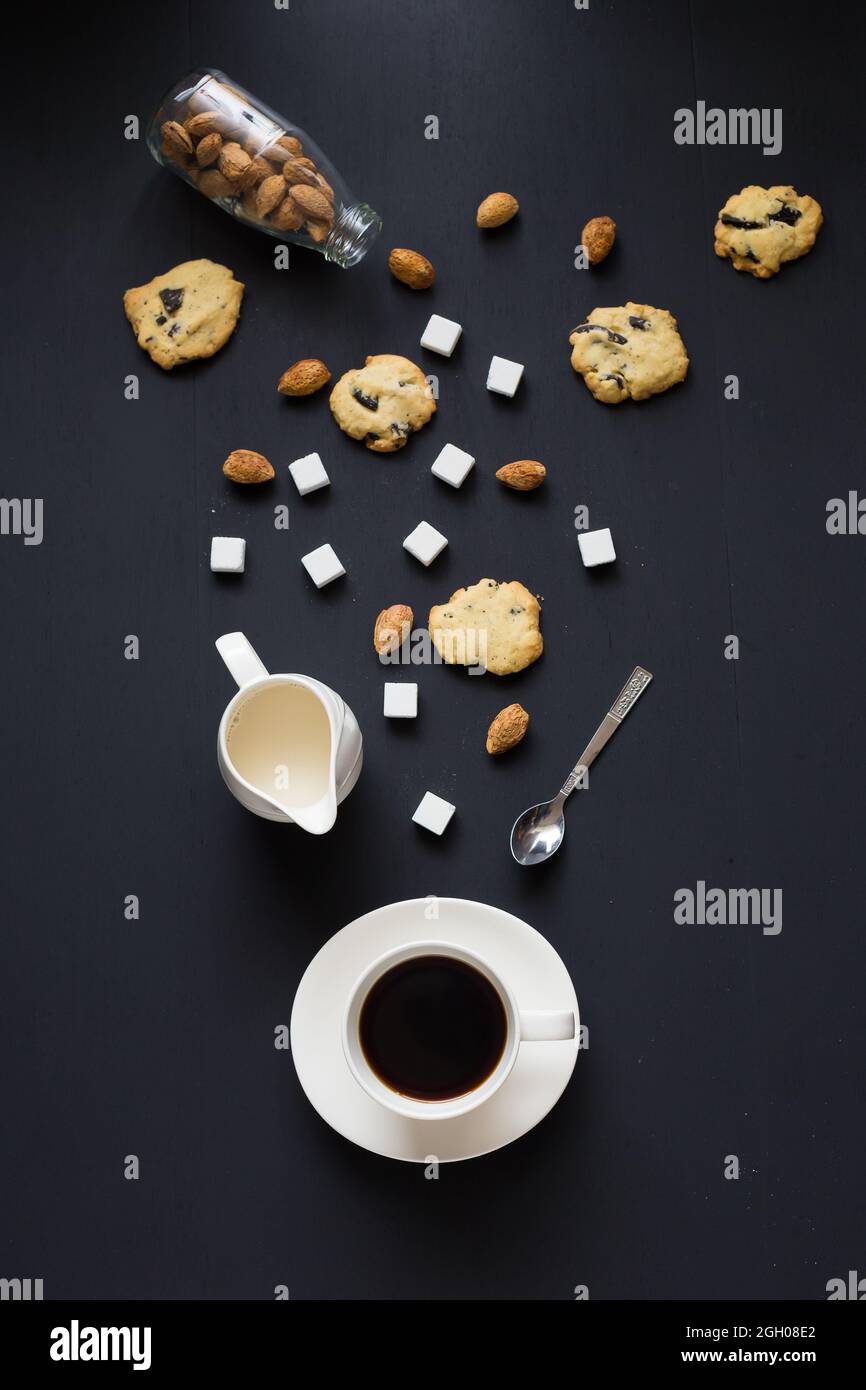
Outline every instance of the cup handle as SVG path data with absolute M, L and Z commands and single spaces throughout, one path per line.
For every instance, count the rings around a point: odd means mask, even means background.
M 572 1011 L 521 1011 L 519 1015 L 520 1031 L 520 1041 L 527 1042 L 565 1040 L 573 1039 L 575 1035 L 575 1019 Z
M 243 687 L 253 681 L 261 679 L 269 674 L 255 651 L 242 632 L 233 632 L 221 636 L 214 642 L 218 651 L 239 687 Z

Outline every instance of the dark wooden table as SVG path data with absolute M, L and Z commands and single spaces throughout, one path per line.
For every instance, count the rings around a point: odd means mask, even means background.
M 2 1276 L 43 1277 L 46 1297 L 270 1298 L 281 1283 L 297 1298 L 570 1298 L 580 1283 L 596 1298 L 816 1298 L 865 1258 L 861 679 L 864 537 L 827 534 L 827 501 L 864 490 L 862 101 L 855 59 L 864 26 L 853 7 L 791 3 L 739 17 L 712 5 L 500 0 L 292 0 L 290 8 L 203 0 L 37 13 L 5 88 L 7 153 L 3 496 L 44 498 L 44 543 L 1 536 L 3 658 L 2 1202 Z M 354 1148 L 318 1119 L 274 1039 L 307 963 L 332 932 L 375 905 L 430 893 L 481 899 L 525 917 L 558 947 L 576 982 L 590 1042 L 562 1103 L 538 1129 L 494 1157 L 444 1170 L 438 1180 Z M 195 64 L 216 64 L 311 132 L 386 224 L 364 265 L 344 273 L 301 250 L 276 271 L 271 240 L 240 226 L 161 170 L 123 127 Z M 321 841 L 247 815 L 222 787 L 214 759 L 217 721 L 233 687 L 212 643 L 239 627 L 271 665 L 321 677 L 352 703 L 366 736 L 366 767 L 333 832 Z M 544 597 L 544 659 L 508 682 L 419 667 L 420 717 L 409 727 L 385 723 L 371 621 L 386 602 L 411 602 L 417 614 L 479 577 L 518 578 Z M 381 350 L 408 354 L 440 377 L 437 419 L 394 458 L 376 458 L 336 430 L 324 395 L 293 405 L 275 395 L 277 376 L 296 357 L 321 355 L 338 373 Z M 121 310 L 122 291 L 193 255 L 227 263 L 248 286 L 239 330 L 214 361 L 163 375 L 137 348 Z M 594 307 L 633 299 L 674 311 L 692 360 L 687 384 L 643 405 L 597 405 L 569 366 L 568 331 Z M 791 183 L 823 202 L 828 221 L 812 254 L 767 284 L 737 274 L 712 254 L 714 213 L 743 183 Z M 656 680 L 570 810 L 567 844 L 547 870 L 519 871 L 506 848 L 514 813 L 555 788 L 636 662 Z M 783 150 L 675 145 L 674 110 L 696 104 L 783 109 Z M 783 929 L 675 923 L 674 894 L 697 885 L 783 890 Z M 220 463 L 232 447 L 258 448 L 278 465 L 278 483 L 251 496 L 224 481 Z M 525 746 L 499 763 L 483 752 L 488 718 L 515 699 L 533 715 Z M 587 216 L 616 218 L 617 249 L 596 273 L 575 270 L 573 250 Z M 391 279 L 384 264 L 391 245 L 418 247 L 437 265 L 434 291 L 415 295 Z M 591 574 L 578 561 L 574 509 L 614 531 L 617 566 Z M 501 463 L 528 455 L 548 464 L 549 482 L 532 498 L 506 494 L 492 476 Z M 207 561 L 212 533 L 246 535 L 248 570 L 239 582 L 214 578 Z M 451 362 L 422 355 L 417 341 L 431 311 L 460 320 L 465 337 Z M 520 219 L 497 236 L 476 233 L 474 206 L 501 187 L 521 198 Z M 436 482 L 428 467 L 446 440 L 473 452 L 477 469 L 460 492 Z M 409 822 L 425 788 L 456 802 L 457 816 L 440 842 Z M 299 557 L 327 539 L 346 563 L 347 578 L 316 593 Z M 425 571 L 400 546 L 422 516 L 449 535 L 449 549 Z M 295 496 L 286 464 L 319 449 L 333 486 L 307 501 Z M 525 362 L 525 380 L 513 402 L 484 390 L 491 353 Z M 289 533 L 273 529 L 276 503 L 291 506 Z M 140 896 L 140 920 L 124 919 L 125 895 Z M 126 374 L 139 374 L 140 400 L 124 399 Z M 140 1158 L 139 1181 L 123 1178 L 129 1154 Z

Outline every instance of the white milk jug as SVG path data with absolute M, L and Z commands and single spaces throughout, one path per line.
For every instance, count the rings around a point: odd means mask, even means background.
M 218 735 L 218 765 L 228 789 L 246 808 L 267 819 L 297 824 L 312 834 L 323 834 L 333 826 L 338 805 L 354 787 L 362 767 L 362 735 L 352 711 L 334 691 L 316 680 L 299 674 L 269 674 L 245 636 L 237 631 L 217 638 L 216 647 L 240 688 L 222 715 Z

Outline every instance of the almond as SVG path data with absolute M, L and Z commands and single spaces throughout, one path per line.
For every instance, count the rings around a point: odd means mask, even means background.
M 296 149 L 291 147 L 281 140 L 268 146 L 264 152 L 269 160 L 278 166 L 282 166 L 290 161 L 312 170 L 316 167 L 313 161 L 304 156 L 299 142 L 295 141 Z
M 287 184 L 303 184 L 312 186 L 316 184 L 316 175 L 296 159 L 289 158 L 282 166 L 281 173 Z
M 221 150 L 218 163 L 219 171 L 235 186 L 248 172 L 252 162 L 249 156 L 238 143 L 232 141 L 224 144 Z
M 191 156 L 193 152 L 193 143 L 191 137 L 179 122 L 169 120 L 164 122 L 160 128 L 160 132 L 163 140 L 163 146 L 178 158 L 185 158 Z
M 546 476 L 546 469 L 543 464 L 535 460 L 524 459 L 507 464 L 496 471 L 496 478 L 510 488 L 520 491 L 528 491 L 533 490 L 542 484 Z
M 308 218 L 329 222 L 333 214 L 331 206 L 324 194 L 317 188 L 310 187 L 304 184 L 292 184 L 289 190 L 290 195 L 304 212 Z
M 303 147 L 300 140 L 293 136 L 288 135 L 284 135 L 275 142 L 277 146 L 285 149 L 291 156 L 303 156 Z
M 262 152 L 269 161 L 279 168 L 292 157 L 287 149 L 277 143 L 272 143 Z
M 283 373 L 279 380 L 277 388 L 278 392 L 286 396 L 293 397 L 307 396 L 320 389 L 331 379 L 331 374 L 325 363 L 318 359 L 304 359 L 295 363 Z
M 171 144 L 168 140 L 163 140 L 160 147 L 162 155 L 170 162 L 178 168 L 188 174 L 192 170 L 197 169 L 192 157 L 179 153 L 178 148 L 176 144 Z
M 185 122 L 185 129 L 194 141 L 212 133 L 224 133 L 225 119 L 218 111 L 205 111 L 189 117 Z
M 210 198 L 221 198 L 233 195 L 237 191 L 234 187 L 217 168 L 209 168 L 201 172 L 198 184 L 200 191 Z
M 604 216 L 591 218 L 585 226 L 581 235 L 581 243 L 585 248 L 589 262 L 593 266 L 598 264 L 606 258 L 614 244 L 616 233 L 616 224 L 610 217 Z
M 285 196 L 285 182 L 280 174 L 274 174 L 265 178 L 258 186 L 256 193 L 256 209 L 259 216 L 263 218 L 282 202 Z
M 435 271 L 430 261 L 418 252 L 403 248 L 395 248 L 389 253 L 388 264 L 391 273 L 400 281 L 415 290 L 427 289 L 434 283 Z
M 216 132 L 211 132 L 201 139 L 196 149 L 195 155 L 197 163 L 200 168 L 208 167 L 217 161 L 222 145 L 222 136 Z
M 394 604 L 382 610 L 375 621 L 373 640 L 374 648 L 379 655 L 390 655 L 398 651 L 411 633 L 414 619 L 413 610 L 408 605 Z
M 517 745 L 524 737 L 528 728 L 529 716 L 527 712 L 520 704 L 514 703 L 501 710 L 491 723 L 487 734 L 486 749 L 489 754 L 496 755 L 503 753 Z
M 241 200 L 241 206 L 244 215 L 250 219 L 256 221 L 260 221 L 257 205 L 257 196 L 258 190 L 253 184 L 244 190 Z
M 262 180 L 258 169 L 254 160 L 251 160 L 249 165 L 235 184 L 235 190 L 243 192 L 251 188 L 255 189 Z
M 317 172 L 315 176 L 319 186 L 332 205 L 335 197 L 333 188 L 323 175 Z
M 490 195 L 484 199 L 477 209 L 476 222 L 478 227 L 486 229 L 498 227 L 511 220 L 517 213 L 519 209 L 519 202 L 510 193 L 498 192 Z
M 274 211 L 271 216 L 271 225 L 279 230 L 299 230 L 303 224 L 304 216 L 301 210 L 290 196 L 286 196 L 283 201 Z
M 223 464 L 223 474 L 235 483 L 252 484 L 270 481 L 275 475 L 275 470 L 268 460 L 258 452 L 242 449 L 232 451 Z
M 308 234 L 315 243 L 319 244 L 325 240 L 330 230 L 331 224 L 330 220 L 328 221 L 312 219 L 307 219 L 305 223 L 305 228 Z
M 253 180 L 254 184 L 259 184 L 265 179 L 274 175 L 279 175 L 280 171 L 265 158 L 261 155 L 257 155 L 252 159 L 250 168 L 253 173 Z

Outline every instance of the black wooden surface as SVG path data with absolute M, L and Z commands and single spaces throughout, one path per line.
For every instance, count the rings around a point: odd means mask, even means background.
M 748 26 L 711 4 L 485 0 L 291 0 L 291 8 L 213 1 L 40 10 L 4 86 L 6 157 L 2 494 L 45 498 L 44 544 L 1 536 L 3 688 L 1 1276 L 44 1277 L 46 1297 L 264 1298 L 285 1283 L 294 1298 L 569 1298 L 580 1283 L 596 1298 L 823 1298 L 826 1280 L 863 1265 L 862 615 L 864 538 L 826 535 L 825 502 L 863 485 L 861 100 L 855 64 L 864 26 L 854 7 L 792 3 L 753 11 Z M 337 928 L 376 905 L 429 892 L 485 900 L 524 916 L 554 942 L 572 972 L 591 1040 L 562 1103 L 540 1127 L 509 1149 L 426 1182 L 420 1169 L 373 1157 L 336 1136 L 310 1108 L 274 1039 L 308 960 Z M 345 274 L 300 250 L 281 273 L 269 239 L 236 225 L 123 138 L 124 116 L 147 113 L 175 76 L 214 63 L 312 133 L 387 225 L 369 259 Z M 366 734 L 366 770 L 323 840 L 252 818 L 223 789 L 214 760 L 216 725 L 233 687 L 212 642 L 240 627 L 270 666 L 319 676 L 348 698 Z M 519 579 L 544 596 L 544 659 L 509 682 L 420 668 L 420 719 L 407 729 L 385 723 L 370 624 L 385 602 L 411 602 L 417 614 L 483 575 Z M 382 350 L 408 354 L 440 377 L 439 415 L 400 455 L 379 459 L 337 432 L 323 395 L 294 405 L 275 395 L 276 377 L 296 357 L 321 355 L 337 373 Z M 164 375 L 138 350 L 121 311 L 122 291 L 193 255 L 228 263 L 248 287 L 238 332 L 213 361 Z M 648 404 L 596 404 L 569 367 L 568 331 L 592 308 L 630 298 L 673 310 L 692 358 L 688 382 Z M 768 284 L 737 274 L 711 251 L 715 210 L 744 183 L 790 182 L 823 202 L 828 221 L 812 254 Z M 513 814 L 554 790 L 635 662 L 657 679 L 569 812 L 568 843 L 546 870 L 519 871 L 506 850 Z M 672 113 L 697 102 L 784 109 L 784 149 L 676 147 Z M 784 890 L 784 929 L 675 925 L 672 894 L 697 882 Z M 579 563 L 572 512 L 581 503 L 615 534 L 617 567 L 590 575 Z M 231 447 L 259 448 L 278 465 L 278 483 L 252 496 L 225 483 L 219 465 Z M 533 714 L 524 748 L 496 763 L 482 749 L 489 716 L 513 699 Z M 618 247 L 598 272 L 575 271 L 572 252 L 587 216 L 615 217 Z M 386 273 L 389 246 L 419 247 L 439 270 L 432 293 L 412 295 Z M 549 482 L 533 497 L 508 496 L 491 475 L 502 462 L 529 455 L 548 464 Z M 451 362 L 421 354 L 417 340 L 431 311 L 461 320 L 465 337 Z M 401 550 L 401 539 L 423 516 L 448 534 L 450 547 L 427 572 Z M 434 454 L 449 440 L 477 455 L 475 475 L 456 493 L 429 475 Z M 476 202 L 501 187 L 521 198 L 520 219 L 491 237 L 475 231 Z M 212 533 L 246 535 L 249 566 L 239 583 L 208 572 Z M 333 486 L 302 502 L 285 472 L 288 461 L 318 448 Z M 455 801 L 458 814 L 440 843 L 409 819 L 426 788 Z M 349 574 L 318 594 L 298 557 L 328 539 Z M 518 398 L 500 401 L 483 387 L 492 352 L 527 364 Z M 276 502 L 291 505 L 289 534 L 271 525 Z M 126 894 L 140 894 L 141 921 L 123 920 Z M 124 1155 L 140 1156 L 140 1181 L 123 1180 Z M 127 373 L 140 374 L 141 400 L 123 399 Z M 123 660 L 125 635 L 140 637 L 140 661 Z M 740 661 L 724 660 L 725 635 L 739 635 Z M 726 374 L 739 376 L 740 400 L 723 399 Z M 740 1181 L 723 1179 L 728 1154 L 740 1157 Z M 440 117 L 440 140 L 424 140 L 427 115 Z

